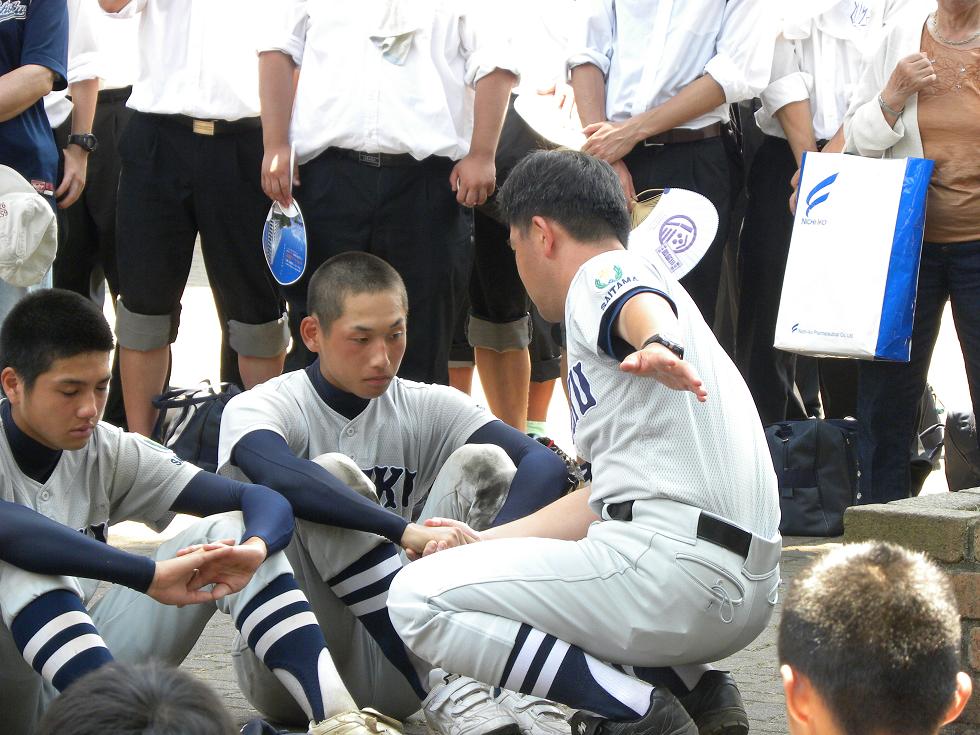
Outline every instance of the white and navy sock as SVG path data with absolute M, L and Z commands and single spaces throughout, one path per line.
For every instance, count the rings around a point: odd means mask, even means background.
M 652 687 L 589 655 L 579 648 L 526 625 L 521 627 L 499 683 L 503 688 L 561 702 L 574 708 L 588 710 L 608 719 L 621 720 L 636 720 L 649 710 Z
M 428 692 L 421 681 L 419 668 L 429 668 L 412 657 L 392 624 L 387 607 L 388 590 L 394 577 L 403 566 L 397 547 L 389 542 L 373 549 L 327 582 L 333 591 L 365 627 L 380 648 L 383 654 L 403 675 L 422 700 Z
M 272 671 L 301 707 L 310 720 L 317 722 L 338 713 L 357 709 L 341 679 L 327 650 L 324 636 L 304 594 L 298 587 L 292 574 L 282 574 L 257 594 L 239 614 L 235 622 L 242 636 L 255 653 Z
M 29 665 L 61 692 L 78 678 L 114 660 L 78 595 L 68 590 L 61 589 L 51 591 L 37 598 L 24 608 L 11 623 L 10 629 L 17 648 Z

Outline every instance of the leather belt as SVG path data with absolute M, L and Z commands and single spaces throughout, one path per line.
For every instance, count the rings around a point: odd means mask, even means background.
M 325 150 L 329 154 L 353 160 L 364 165 L 377 168 L 388 167 L 412 167 L 422 165 L 427 159 L 420 160 L 408 153 L 402 154 L 372 153 L 340 148 L 332 147 Z
M 717 137 L 722 134 L 722 125 L 719 121 L 704 127 L 695 129 L 681 128 L 676 128 L 646 139 L 640 144 L 644 147 L 657 147 L 671 144 L 695 142 Z
M 261 117 L 252 117 L 242 118 L 235 121 L 199 119 L 180 114 L 168 114 L 146 113 L 153 118 L 189 129 L 196 134 L 200 135 L 211 136 L 240 133 L 261 128 Z
M 748 555 L 751 543 L 752 534 L 720 518 L 701 512 L 699 517 L 697 529 L 697 537 L 726 549 L 745 559 Z M 633 500 L 619 503 L 606 505 L 606 509 L 609 519 L 628 522 L 632 520 Z

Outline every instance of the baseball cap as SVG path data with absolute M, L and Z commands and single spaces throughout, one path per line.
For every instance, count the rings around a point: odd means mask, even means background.
M 716 209 L 709 199 L 698 193 L 678 188 L 666 188 L 649 214 L 630 234 L 628 247 L 664 268 L 676 278 L 680 279 L 694 268 L 701 260 L 716 236 L 719 224 L 719 217 Z
M 287 286 L 296 283 L 305 272 L 307 259 L 307 235 L 304 219 L 297 202 L 293 200 L 289 207 L 283 208 L 277 202 L 273 202 L 264 225 L 262 243 L 266 261 L 275 280 L 281 285 Z
M 57 249 L 57 225 L 55 212 L 49 203 L 16 170 L 0 164 L 0 278 L 13 286 L 23 287 L 36 285 L 40 283 L 53 262 Z

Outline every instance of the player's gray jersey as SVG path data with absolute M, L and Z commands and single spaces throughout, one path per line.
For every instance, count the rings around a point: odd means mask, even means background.
M 197 467 L 183 462 L 168 449 L 139 435 L 128 433 L 108 424 L 99 422 L 86 446 L 77 450 L 65 450 L 48 480 L 42 484 L 22 473 L 13 456 L 5 432 L 0 428 L 0 498 L 29 507 L 49 518 L 105 542 L 110 524 L 128 520 L 142 522 L 161 532 L 175 516 L 169 509 L 189 481 L 200 471 Z
M 297 458 L 310 459 L 324 453 L 341 453 L 351 458 L 376 486 L 381 504 L 410 521 L 416 518 L 440 469 L 451 454 L 466 442 L 473 432 L 495 419 L 461 392 L 445 386 L 424 384 L 395 378 L 383 395 L 370 401 L 365 409 L 352 420 L 333 410 L 317 393 L 305 371 L 298 370 L 263 383 L 233 398 L 223 411 L 219 444 L 219 473 L 240 479 L 248 479 L 231 461 L 231 451 L 240 439 L 253 431 L 268 430 L 281 435 Z
M 604 504 L 653 497 L 664 497 L 701 508 L 769 539 L 777 533 L 779 516 L 776 478 L 761 423 L 751 395 L 735 366 L 717 342 L 694 303 L 679 283 L 642 257 L 621 249 L 596 255 L 579 269 L 571 284 L 566 303 L 569 396 L 574 444 L 581 455 L 592 462 L 593 481 L 590 502 L 597 513 Z M 685 357 L 698 372 L 709 395 L 706 404 L 699 403 L 692 393 L 672 390 L 652 378 L 622 373 L 618 361 L 599 348 L 599 340 L 607 337 L 603 328 L 623 305 L 622 297 L 635 289 L 660 292 L 675 304 L 679 323 L 678 337 L 685 346 Z

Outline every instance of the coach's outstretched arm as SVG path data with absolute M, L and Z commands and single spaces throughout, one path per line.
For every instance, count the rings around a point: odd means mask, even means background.
M 212 591 L 199 589 L 210 582 L 203 579 L 199 570 L 207 564 L 220 562 L 230 556 L 232 547 L 210 550 L 200 550 L 174 559 L 159 561 L 120 550 L 83 534 L 19 504 L 0 500 L 0 560 L 29 572 L 46 575 L 69 576 L 100 580 L 123 585 L 147 594 L 162 603 L 184 605 L 211 601 L 217 599 Z
M 271 486 L 288 500 L 296 517 L 303 520 L 381 535 L 401 547 L 421 553 L 430 542 L 444 548 L 467 543 L 473 538 L 455 528 L 428 528 L 409 522 L 361 495 L 314 462 L 296 457 L 282 436 L 272 431 L 263 429 L 248 433 L 237 442 L 231 451 L 231 460 L 251 479 L 263 485 Z

